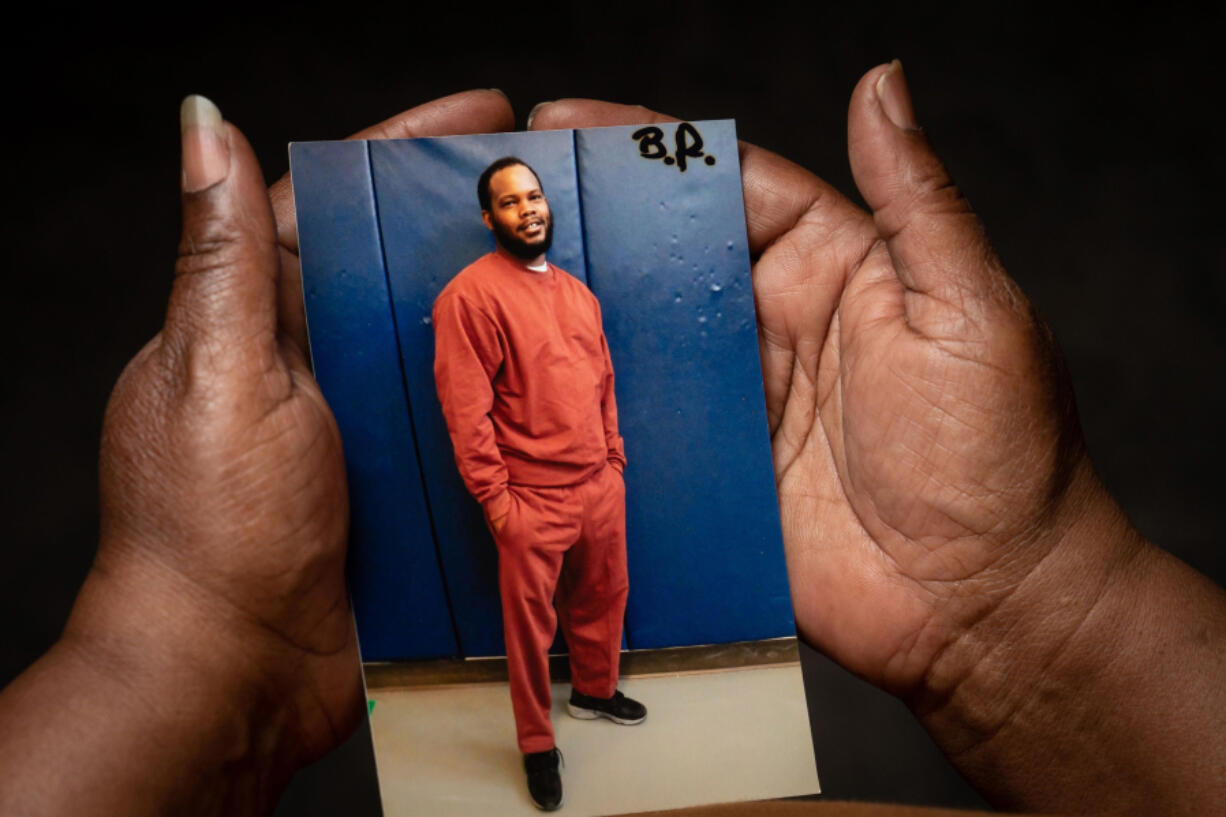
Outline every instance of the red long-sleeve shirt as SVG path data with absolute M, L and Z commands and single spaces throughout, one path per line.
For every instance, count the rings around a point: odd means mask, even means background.
M 618 433 L 613 370 L 604 334 L 599 303 L 584 284 L 551 263 L 545 272 L 535 272 L 499 253 L 489 253 L 464 269 L 442 290 L 433 307 L 436 386 L 462 478 L 491 520 L 502 516 L 509 506 L 506 485 L 559 486 L 581 482 L 609 461 L 621 471 L 625 464 L 623 440 Z

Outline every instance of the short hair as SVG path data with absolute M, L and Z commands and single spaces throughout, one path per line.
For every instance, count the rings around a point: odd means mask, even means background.
M 491 211 L 490 183 L 494 174 L 507 167 L 519 165 L 524 166 L 532 172 L 543 194 L 544 190 L 539 175 L 533 168 L 520 158 L 513 156 L 505 156 L 492 162 L 482 173 L 477 184 L 477 194 L 482 211 Z

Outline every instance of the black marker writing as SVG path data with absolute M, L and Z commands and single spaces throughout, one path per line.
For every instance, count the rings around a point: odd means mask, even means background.
M 675 152 L 670 155 L 663 141 L 664 133 L 661 128 L 654 126 L 646 126 L 635 131 L 630 137 L 637 141 L 641 158 L 662 160 L 665 165 L 676 165 L 680 172 L 686 172 L 689 160 L 702 158 L 706 165 L 711 166 L 716 163 L 715 156 L 703 153 L 703 140 L 698 130 L 688 122 L 678 123 L 674 136 Z
M 687 122 L 683 122 L 678 127 L 676 133 L 676 157 L 679 171 L 685 172 L 687 165 L 687 157 L 699 158 L 703 156 L 702 148 L 703 140 L 697 129 Z
M 648 126 L 634 132 L 631 137 L 638 141 L 640 154 L 643 158 L 658 159 L 666 157 L 668 152 L 662 141 L 664 133 L 659 127 Z

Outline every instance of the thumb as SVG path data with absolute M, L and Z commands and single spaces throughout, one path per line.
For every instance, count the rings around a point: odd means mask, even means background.
M 857 187 L 872 210 L 877 231 L 885 241 L 898 278 L 908 291 L 932 297 L 906 300 L 909 314 L 933 303 L 958 306 L 965 312 L 983 298 L 1012 292 L 1013 288 L 987 240 L 980 222 L 948 174 L 917 122 L 900 61 L 895 61 L 867 72 L 854 90 L 849 111 L 848 136 L 850 164 Z
M 183 101 L 180 111 L 182 150 L 182 197 L 183 227 L 173 287 L 163 337 L 187 350 L 208 349 L 208 359 L 219 364 L 218 354 L 229 360 L 247 358 L 253 342 L 276 340 L 276 283 L 279 266 L 274 219 L 261 172 L 250 146 L 238 129 L 223 120 L 217 107 L 203 96 L 189 96 Z

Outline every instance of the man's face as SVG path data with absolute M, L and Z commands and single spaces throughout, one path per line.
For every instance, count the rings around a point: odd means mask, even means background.
M 552 242 L 553 226 L 548 203 L 533 170 L 523 165 L 512 165 L 495 172 L 490 180 L 490 210 L 483 212 L 483 219 L 487 227 L 493 231 L 498 244 L 510 254 L 525 261 L 534 261 L 548 250 Z

